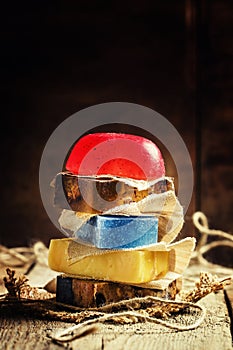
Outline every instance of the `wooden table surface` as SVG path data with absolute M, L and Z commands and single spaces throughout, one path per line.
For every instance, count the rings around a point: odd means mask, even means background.
M 71 349 L 106 350 L 141 350 L 168 349 L 181 350 L 185 349 L 194 350 L 204 350 L 208 349 L 215 350 L 226 350 L 233 349 L 232 342 L 231 327 L 232 309 L 229 307 L 232 302 L 233 289 L 232 284 L 224 290 L 209 294 L 198 302 L 206 307 L 206 317 L 202 324 L 196 329 L 187 331 L 178 331 L 170 329 L 160 325 L 148 322 L 142 323 L 120 325 L 112 324 L 101 324 L 96 332 L 87 336 L 64 345 L 64 347 Z M 43 320 L 23 315 L 19 316 L 14 315 L 8 316 L 0 313 L 0 349 L 17 349 L 34 350 L 53 349 L 58 350 L 63 347 L 52 342 L 48 335 L 57 330 L 64 330 L 72 325 L 71 323 Z M 200 271 L 207 271 L 207 268 L 194 264 L 189 266 L 184 276 L 183 285 L 183 289 L 188 290 L 193 289 L 195 283 L 198 279 Z M 229 274 L 233 275 L 231 269 Z

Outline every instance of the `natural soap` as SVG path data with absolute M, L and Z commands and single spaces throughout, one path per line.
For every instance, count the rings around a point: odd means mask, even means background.
M 155 279 L 163 275 L 168 271 L 169 261 L 169 252 L 136 251 L 125 251 L 109 252 L 101 254 L 88 256 L 71 264 L 69 262 L 68 248 L 73 239 L 63 238 L 65 239 L 51 239 L 49 249 L 48 263 L 50 268 L 53 270 L 74 276 L 80 276 L 84 278 L 91 278 L 97 280 L 103 280 L 135 284 L 145 283 Z
M 102 178 L 102 177 L 81 176 L 68 173 L 58 173 L 51 184 L 55 188 L 54 205 L 64 209 L 71 209 L 75 211 L 95 213 L 100 213 L 120 205 L 132 202 L 138 202 L 152 193 L 163 193 L 172 188 L 172 183 L 166 178 L 162 178 L 157 181 L 148 182 L 146 187 L 143 189 L 138 189 L 136 185 L 141 185 L 134 180 L 120 178 L 114 178 L 110 176 Z
M 163 157 L 159 149 L 155 143 L 148 139 L 137 135 L 118 133 L 94 133 L 83 136 L 79 139 L 72 149 L 66 162 L 64 170 L 68 171 L 74 174 L 89 176 L 102 175 L 111 175 L 142 180 L 149 180 L 159 178 L 165 176 L 165 169 Z
M 90 244 L 98 248 L 105 249 L 115 249 L 138 248 L 157 243 L 158 231 L 158 219 L 154 216 L 134 216 L 112 215 L 98 215 L 91 218 L 75 232 L 75 236 L 77 239 L 85 244 Z

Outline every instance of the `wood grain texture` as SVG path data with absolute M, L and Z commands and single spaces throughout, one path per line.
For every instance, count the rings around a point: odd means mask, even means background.
M 126 350 L 163 349 L 186 350 L 187 348 L 191 350 L 204 350 L 208 349 L 217 350 L 232 350 L 229 318 L 224 300 L 223 292 L 213 295 L 208 295 L 203 302 L 208 309 L 205 322 L 196 330 L 177 332 L 158 325 L 147 323 L 131 325 L 101 325 L 98 332 L 85 338 L 72 342 L 73 349 L 79 349 L 98 350 L 102 348 L 102 341 L 104 345 L 103 349 Z M 60 349 L 60 347 L 53 344 L 49 338 L 47 338 L 47 333 L 57 330 L 61 330 L 69 327 L 71 325 L 60 322 L 53 322 L 22 318 L 22 319 L 9 318 L 5 318 L 1 314 L 0 326 L 1 349 L 39 349 Z
M 232 78 L 233 66 L 232 26 L 233 20 L 233 5 L 231 1 L 225 0 L 214 0 L 216 1 L 203 0 L 202 19 L 202 25 L 200 35 L 202 38 L 202 49 L 199 53 L 202 62 L 200 68 L 201 72 L 200 87 L 200 92 L 201 124 L 202 130 L 199 130 L 201 141 L 201 168 L 202 186 L 200 194 L 201 196 L 201 206 L 203 211 L 210 220 L 210 227 L 231 232 L 233 223 L 231 209 L 233 204 L 232 189 L 232 175 L 233 169 L 232 156 L 233 158 L 232 147 L 233 135 L 232 131 L 233 123 L 232 115 L 233 111 L 232 94 L 233 82 Z M 221 257 L 225 258 L 226 254 L 223 252 Z
M 82 339 L 74 341 L 68 344 L 72 349 L 105 350 L 152 350 L 156 349 L 187 350 L 204 350 L 208 349 L 215 350 L 228 350 L 232 349 L 232 342 L 230 328 L 230 320 L 224 297 L 223 291 L 216 293 L 212 293 L 199 302 L 206 307 L 207 311 L 205 320 L 197 329 L 188 331 L 174 331 L 163 326 L 146 322 L 126 325 L 106 324 L 101 324 L 97 332 Z M 26 317 L 16 318 L 12 310 L 12 314 L 7 316 L 0 314 L 0 328 L 1 350 L 15 349 L 38 350 L 47 349 L 45 350 L 61 349 L 61 346 L 55 345 L 47 335 L 57 330 L 63 330 L 70 327 L 70 323 L 39 320 L 32 317 Z M 197 278 L 202 268 L 194 265 L 187 269 L 187 273 L 184 279 L 184 289 L 190 289 L 194 282 Z M 185 322 L 182 316 L 180 321 Z
M 229 285 L 231 286 L 228 286 L 224 292 L 225 292 L 225 298 L 228 309 L 228 311 L 231 321 L 231 326 L 230 324 L 231 329 L 232 339 L 232 344 L 233 342 L 233 284 Z
M 3 184 L 7 180 L 7 185 L 2 187 L 2 227 L 1 242 L 8 246 L 29 245 L 33 240 L 42 239 L 47 245 L 50 238 L 62 237 L 62 233 L 51 222 L 44 208 L 40 198 L 38 175 L 41 156 L 47 141 L 55 129 L 68 117 L 84 108 L 101 103 L 120 101 L 135 103 L 151 108 L 161 114 L 172 123 L 184 139 L 194 161 L 195 154 L 195 121 L 193 117 L 193 104 L 192 93 L 187 89 L 184 65 L 188 65 L 185 55 L 187 36 L 184 15 L 185 0 L 176 3 L 172 0 L 162 1 L 135 1 L 134 6 L 127 0 L 124 4 L 100 2 L 93 7 L 84 0 L 68 2 L 64 1 L 57 7 L 49 6 L 42 2 L 13 6 L 5 5 L 2 39 L 2 77 L 1 82 L 6 104 L 4 132 L 0 140 L 1 145 L 2 169 L 0 175 Z M 175 175 L 176 169 L 164 145 L 168 174 Z M 134 132 L 133 128 L 126 125 L 120 131 Z M 189 215 L 193 212 L 195 206 L 192 205 Z

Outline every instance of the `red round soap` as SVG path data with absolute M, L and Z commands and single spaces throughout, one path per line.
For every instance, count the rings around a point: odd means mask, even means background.
M 165 167 L 163 158 L 159 149 L 155 143 L 148 139 L 137 135 L 118 133 L 94 133 L 83 136 L 79 139 L 72 148 L 65 165 L 66 170 L 74 174 L 86 176 L 107 175 L 137 179 L 138 180 L 147 180 L 156 179 L 165 176 Z

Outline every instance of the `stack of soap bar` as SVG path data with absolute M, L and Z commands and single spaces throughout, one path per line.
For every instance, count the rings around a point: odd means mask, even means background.
M 172 261 L 173 253 L 165 251 L 150 251 L 142 249 L 158 242 L 159 221 L 157 217 L 158 213 L 154 207 L 144 216 L 140 210 L 134 210 L 129 213 L 119 211 L 119 205 L 138 203 L 153 194 L 160 194 L 169 190 L 169 185 L 165 177 L 165 167 L 162 155 L 156 144 L 150 140 L 137 135 L 117 133 L 93 133 L 82 137 L 76 142 L 68 154 L 61 173 L 57 174 L 54 184 L 55 190 L 54 205 L 77 212 L 78 222 L 71 227 L 72 239 L 52 239 L 49 248 L 49 264 L 50 268 L 63 274 L 58 280 L 57 300 L 64 301 L 66 285 L 72 286 L 73 294 L 77 299 L 74 305 L 85 306 L 97 306 L 102 303 L 124 299 L 135 296 L 154 295 L 142 284 L 164 277 L 169 270 L 169 265 Z M 63 218 L 63 228 L 70 227 L 69 216 Z M 75 249 L 71 260 L 71 245 L 74 241 L 81 249 Z M 85 222 L 80 219 L 91 213 L 95 215 Z M 121 289 L 119 283 L 126 284 Z M 141 292 L 135 285 L 140 285 Z M 93 282 L 86 282 L 89 278 Z M 112 215 L 103 215 L 107 213 Z
M 169 252 L 158 252 L 134 250 L 132 251 L 126 251 L 108 252 L 101 254 L 88 256 L 69 265 L 69 257 L 68 250 L 71 239 L 63 238 L 65 239 L 52 239 L 50 242 L 48 262 L 51 269 L 56 271 L 75 276 L 94 279 L 135 284 L 145 283 L 155 279 L 159 276 L 166 274 L 169 267 Z
M 75 232 L 75 237 L 82 241 L 84 243 L 90 244 L 101 249 L 118 249 L 137 248 L 157 243 L 158 231 L 158 219 L 154 216 L 127 216 L 113 215 L 115 216 L 107 215 L 98 215 L 93 217 Z

